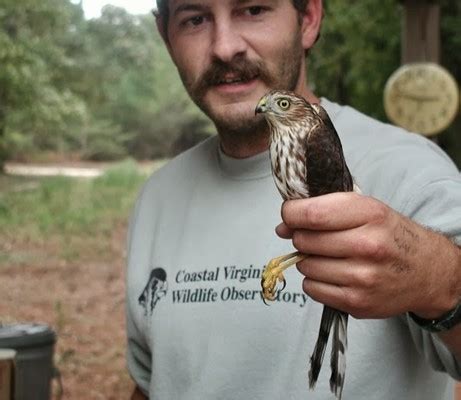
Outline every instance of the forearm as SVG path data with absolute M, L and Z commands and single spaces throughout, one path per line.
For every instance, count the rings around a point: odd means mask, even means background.
M 445 302 L 446 306 L 442 313 L 443 314 L 448 312 L 458 305 L 461 300 L 461 248 L 455 245 L 450 241 L 443 239 L 439 243 L 439 252 L 440 256 L 439 261 L 444 264 L 446 271 L 452 271 L 447 282 L 450 284 L 444 289 L 445 293 L 441 293 L 436 297 L 440 298 L 448 294 L 447 298 L 448 302 Z M 438 333 L 439 337 L 456 357 L 459 360 L 461 360 L 461 324 L 458 324 L 447 331 Z M 438 315 L 427 316 L 423 317 L 429 319 L 433 318 L 437 318 L 442 314 L 439 310 Z M 430 310 L 430 304 L 428 304 L 427 310 Z M 437 301 L 430 301 L 429 303 L 435 303 Z M 443 270 L 440 266 L 437 270 Z M 438 265 L 442 264 L 434 264 Z

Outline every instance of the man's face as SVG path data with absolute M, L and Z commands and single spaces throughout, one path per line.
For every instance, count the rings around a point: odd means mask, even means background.
M 300 73 L 304 67 L 304 49 L 301 42 L 301 30 L 298 13 L 289 0 L 170 0 L 170 17 L 167 29 L 169 50 L 185 86 L 192 99 L 214 122 L 220 128 L 236 131 L 246 131 L 259 121 L 254 117 L 254 108 L 261 96 L 271 89 L 295 90 L 305 82 L 300 82 Z

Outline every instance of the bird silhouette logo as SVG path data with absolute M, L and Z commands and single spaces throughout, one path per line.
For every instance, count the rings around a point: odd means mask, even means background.
M 157 304 L 160 299 L 166 295 L 168 290 L 167 277 L 166 271 L 162 268 L 154 268 L 151 272 L 147 283 L 138 299 L 138 304 L 144 308 L 145 314 L 152 315 L 153 311 Z

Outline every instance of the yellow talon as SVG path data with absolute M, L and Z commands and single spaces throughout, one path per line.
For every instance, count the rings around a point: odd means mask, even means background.
M 296 252 L 286 255 L 271 259 L 262 273 L 261 283 L 263 300 L 266 305 L 266 300 L 271 301 L 275 300 L 277 290 L 276 287 L 278 281 L 283 283 L 283 287 L 279 290 L 284 290 L 286 283 L 283 273 L 287 268 L 306 258 L 306 255 Z

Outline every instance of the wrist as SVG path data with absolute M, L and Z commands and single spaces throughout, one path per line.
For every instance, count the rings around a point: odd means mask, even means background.
M 437 292 L 433 292 L 433 296 L 427 296 L 426 306 L 418 310 L 409 313 L 410 317 L 419 325 L 425 329 L 434 332 L 439 332 L 448 330 L 461 323 L 461 249 L 454 245 L 454 256 L 449 258 L 450 261 L 445 264 L 448 279 L 441 279 L 442 282 L 446 281 L 447 285 L 440 285 L 441 290 Z
M 461 300 L 461 295 L 455 296 L 451 296 L 443 295 L 444 299 L 440 298 L 443 296 L 426 299 L 433 302 L 423 308 L 416 309 L 409 312 L 419 318 L 429 320 L 442 318 L 452 311 L 453 309 L 457 307 Z
M 444 255 L 437 260 L 433 260 L 434 272 L 429 278 L 429 289 L 421 293 L 423 297 L 414 309 L 410 310 L 418 317 L 426 319 L 437 319 L 442 317 L 457 307 L 461 300 L 461 248 L 455 245 L 447 239 L 443 237 L 450 245 L 444 246 L 440 242 L 440 248 L 442 248 Z M 439 265 L 444 267 L 436 267 Z
M 461 322 L 461 302 L 459 302 L 454 308 L 438 318 L 434 319 L 426 319 L 418 317 L 416 314 L 410 312 L 409 315 L 417 325 L 426 330 L 432 332 L 442 332 L 447 331 L 460 324 Z

